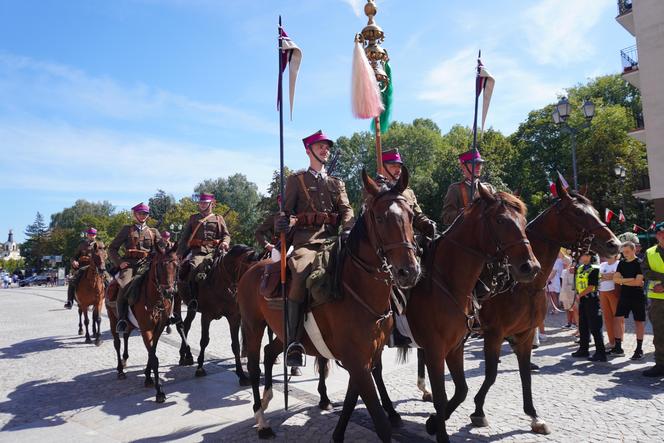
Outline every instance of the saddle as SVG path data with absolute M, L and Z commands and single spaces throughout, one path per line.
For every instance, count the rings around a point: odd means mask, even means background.
M 260 280 L 259 291 L 260 295 L 264 297 L 267 301 L 276 300 L 281 300 L 281 261 L 276 262 L 270 262 L 265 264 Z M 287 295 L 290 288 L 290 270 L 287 266 L 286 271 L 286 293 Z

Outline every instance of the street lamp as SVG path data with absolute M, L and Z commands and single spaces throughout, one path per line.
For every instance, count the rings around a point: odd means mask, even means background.
M 577 162 L 576 159 L 576 135 L 579 130 L 590 126 L 590 123 L 595 114 L 595 106 L 593 102 L 587 99 L 583 104 L 581 108 L 586 120 L 586 122 L 579 128 L 575 128 L 568 125 L 567 122 L 572 110 L 571 105 L 567 98 L 563 97 L 554 107 L 552 114 L 552 118 L 555 124 L 560 125 L 563 132 L 570 133 L 571 140 L 574 190 L 578 190 Z
M 172 234 L 176 243 L 178 240 L 179 234 L 181 233 L 183 226 L 181 223 L 176 224 L 172 223 L 171 223 L 169 227 Z
M 617 164 L 614 168 L 614 172 L 620 184 L 622 207 L 623 214 L 626 212 L 625 203 L 624 183 L 626 178 L 627 170 L 623 165 Z

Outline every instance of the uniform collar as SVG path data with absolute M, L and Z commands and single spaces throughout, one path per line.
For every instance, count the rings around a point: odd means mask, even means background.
M 136 223 L 134 223 L 134 225 L 138 231 L 141 231 L 147 227 L 147 224 L 145 223 L 140 224 Z
M 308 172 L 312 174 L 315 178 L 323 178 L 323 179 L 327 177 L 327 174 L 324 167 L 322 168 L 320 172 L 314 170 L 313 168 L 309 167 L 308 170 Z

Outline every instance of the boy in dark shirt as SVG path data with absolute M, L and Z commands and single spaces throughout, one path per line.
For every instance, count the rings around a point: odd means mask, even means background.
M 631 360 L 639 360 L 643 358 L 642 344 L 645 330 L 646 308 L 646 299 L 643 289 L 644 280 L 639 259 L 636 256 L 636 248 L 634 243 L 628 241 L 623 244 L 621 250 L 624 257 L 620 262 L 614 275 L 614 282 L 621 285 L 620 297 L 616 311 L 616 317 L 628 318 L 631 311 L 636 325 L 637 346 Z M 618 354 L 625 355 L 621 347 L 622 337 L 616 337 L 616 345 L 614 349 L 618 350 Z
M 583 358 L 588 357 L 590 361 L 604 362 L 607 361 L 606 351 L 603 340 L 602 327 L 602 315 L 599 298 L 597 290 L 599 282 L 599 267 L 591 265 L 591 253 L 587 252 L 582 254 L 579 260 L 580 264 L 576 271 L 575 282 L 576 290 L 579 296 L 579 320 L 580 346 L 578 350 L 571 355 L 574 357 L 579 357 Z M 590 358 L 589 349 L 590 334 L 592 334 L 596 351 L 594 355 Z

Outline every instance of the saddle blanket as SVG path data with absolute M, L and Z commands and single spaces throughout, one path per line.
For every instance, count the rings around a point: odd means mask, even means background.
M 314 316 L 312 312 L 310 312 L 305 315 L 304 328 L 319 354 L 326 358 L 330 360 L 336 360 L 336 359 L 329 349 L 324 340 L 317 324 Z

